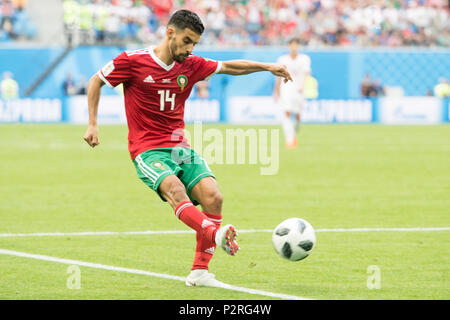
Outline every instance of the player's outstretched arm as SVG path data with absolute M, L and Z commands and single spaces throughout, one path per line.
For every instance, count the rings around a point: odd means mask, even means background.
M 98 130 L 97 121 L 98 107 L 101 91 L 101 87 L 105 84 L 96 73 L 94 76 L 92 76 L 88 84 L 87 95 L 88 101 L 89 119 L 89 123 L 88 127 L 84 136 L 84 140 L 92 147 L 94 147 L 100 143 L 98 139 Z
M 229 61 L 224 61 L 223 60 L 221 70 L 217 73 L 221 74 L 238 75 L 243 75 L 261 71 L 268 71 L 277 76 L 284 78 L 284 82 L 292 80 L 291 76 L 287 70 L 286 66 L 278 63 L 264 63 L 246 60 L 231 60 Z

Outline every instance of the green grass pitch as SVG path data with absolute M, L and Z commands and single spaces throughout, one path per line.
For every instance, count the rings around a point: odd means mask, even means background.
M 232 223 L 239 229 L 271 229 L 288 217 L 306 218 L 316 229 L 333 228 L 401 228 L 450 227 L 450 126 L 305 125 L 300 129 L 298 149 L 285 150 L 280 129 L 280 165 L 277 175 L 260 175 L 260 166 L 247 164 L 211 164 L 215 174 L 224 197 L 224 223 Z M 105 231 L 188 230 L 174 215 L 168 204 L 164 203 L 137 178 L 127 150 L 127 128 L 122 126 L 100 126 L 100 147 L 92 149 L 82 140 L 85 126 L 45 125 L 0 125 L 0 234 L 21 233 Z M 236 286 L 317 299 L 450 299 L 450 231 L 381 231 L 377 232 L 317 232 L 317 247 L 309 258 L 295 263 L 283 260 L 273 251 L 270 232 L 242 233 L 239 238 L 242 250 L 233 258 L 218 250 L 209 268 L 219 280 Z M 85 267 L 81 267 L 81 289 L 67 288 L 68 265 L 59 263 L 0 254 L 0 299 L 271 299 L 267 297 L 232 290 L 187 287 L 180 281 Z M 9 250 L 167 274 L 184 277 L 188 274 L 194 254 L 195 238 L 193 234 L 179 234 L 131 235 L 114 235 L 13 237 L 0 236 L 0 248 Z M 380 269 L 380 289 L 367 288 L 367 268 L 373 265 Z M 233 126 L 209 125 L 203 128 L 218 128 L 223 131 Z

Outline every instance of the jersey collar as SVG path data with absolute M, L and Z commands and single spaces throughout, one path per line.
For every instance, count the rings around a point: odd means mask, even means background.
M 149 47 L 149 51 L 150 55 L 155 62 L 160 66 L 167 71 L 170 71 L 173 67 L 175 65 L 175 61 L 171 62 L 173 63 L 169 65 L 166 64 L 157 57 L 154 51 L 154 48 L 156 47 L 151 46 L 153 47 Z

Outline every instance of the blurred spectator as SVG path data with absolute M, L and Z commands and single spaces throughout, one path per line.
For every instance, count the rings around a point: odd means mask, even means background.
M 79 24 L 80 6 L 76 0 L 64 0 L 63 5 L 63 12 L 64 30 L 66 34 L 68 44 L 72 46 L 74 39 L 77 35 Z
M 79 9 L 79 21 L 80 39 L 81 43 L 85 44 L 92 43 L 93 39 L 93 31 L 94 15 L 94 7 L 89 0 L 82 0 Z
M 209 98 L 209 85 L 208 81 L 201 81 L 196 83 L 196 94 L 197 98 Z
M 448 83 L 448 79 L 444 78 L 441 78 L 440 77 L 439 82 L 434 88 L 434 95 L 437 97 L 442 98 L 446 98 L 450 97 L 450 84 Z
M 367 98 L 371 98 L 383 96 L 385 95 L 385 90 L 381 83 L 381 79 L 374 79 L 372 82 L 370 74 L 366 74 L 361 84 L 361 93 L 362 97 Z
M 27 2 L 27 0 L 13 0 L 13 3 L 15 7 L 19 10 L 21 10 L 25 9 Z
M 30 19 L 27 13 L 25 12 L 27 1 L 23 0 L 0 0 L 0 42 L 21 39 L 29 39 L 34 37 L 36 33 L 36 29 L 34 24 Z
M 368 98 L 370 95 L 371 86 L 372 82 L 371 83 L 371 78 L 370 74 L 366 74 L 364 78 L 361 83 L 361 96 L 365 98 Z
M 375 79 L 371 85 L 369 91 L 369 96 L 372 97 L 377 97 L 384 96 L 385 94 L 384 89 L 381 83 L 381 80 L 379 79 Z
M 13 16 L 15 12 L 15 8 L 13 3 L 12 0 L 3 0 L 0 4 L 1 5 L 0 9 L 1 15 L 0 28 L 4 29 L 5 24 L 8 23 L 12 25 L 13 21 Z
M 78 89 L 72 77 L 71 73 L 68 73 L 64 82 L 63 83 L 63 90 L 65 95 L 68 96 L 77 94 Z
M 307 99 L 317 99 L 319 94 L 319 85 L 317 79 L 312 76 L 313 75 L 308 75 L 305 80 L 303 93 L 304 91 L 304 97 Z
M 76 87 L 76 94 L 81 95 L 86 95 L 87 93 L 87 82 L 85 77 L 83 76 L 81 76 L 79 82 L 79 83 Z
M 160 22 L 159 24 L 166 25 L 168 21 L 170 15 L 172 11 L 176 10 L 172 10 L 174 5 L 173 0 L 149 0 L 145 3 L 151 8 L 152 8 L 157 18 Z M 181 0 L 183 1 L 179 1 L 178 5 L 181 6 L 183 5 L 185 1 Z
M 13 76 L 11 72 L 4 72 L 3 75 L 3 79 L 0 83 L 1 98 L 4 99 L 17 99 L 19 96 L 19 88 L 18 84 L 13 78 Z

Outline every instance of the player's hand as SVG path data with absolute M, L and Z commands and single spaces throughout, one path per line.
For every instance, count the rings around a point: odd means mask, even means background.
M 276 63 L 272 64 L 270 64 L 268 70 L 269 71 L 276 76 L 278 76 L 284 78 L 284 83 L 286 83 L 288 81 L 293 81 L 292 78 L 285 65 Z
M 84 136 L 84 140 L 92 147 L 94 147 L 100 144 L 99 140 L 98 139 L 98 127 L 95 125 L 89 125 Z

